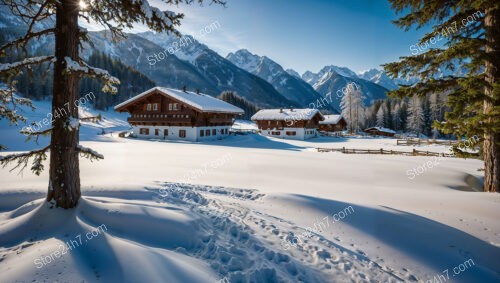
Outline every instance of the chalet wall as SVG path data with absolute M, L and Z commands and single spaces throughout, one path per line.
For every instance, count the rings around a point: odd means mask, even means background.
M 133 126 L 133 135 L 140 138 L 155 138 L 165 140 L 174 140 L 197 141 L 203 141 L 218 140 L 229 136 L 229 132 L 230 126 L 197 127 L 173 126 L 146 126 L 143 125 L 139 126 Z M 185 131 L 185 137 L 180 137 L 180 132 L 181 130 Z M 200 133 L 200 130 L 204 132 L 203 137 Z M 207 131 L 209 131 L 211 135 L 206 135 Z M 148 133 L 143 133 L 146 128 Z M 215 135 L 213 134 L 215 129 Z
M 316 129 L 294 128 L 283 128 L 282 130 L 274 129 L 265 130 L 261 130 L 261 134 L 265 136 L 268 136 L 278 138 L 286 139 L 299 140 L 303 140 L 315 137 L 317 136 L 317 131 Z M 295 135 L 292 134 L 295 133 Z

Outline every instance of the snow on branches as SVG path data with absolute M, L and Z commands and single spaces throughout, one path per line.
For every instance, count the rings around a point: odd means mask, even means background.
M 18 97 L 20 96 L 15 95 L 15 81 L 12 81 L 9 86 L 4 86 L 0 87 L 0 120 L 4 118 L 8 120 L 10 124 L 18 124 L 19 121 L 26 121 L 26 119 L 21 115 L 17 113 L 16 106 L 21 105 L 26 106 L 34 110 L 31 100 L 24 98 Z
M 10 162 L 16 161 L 17 163 L 10 171 L 20 168 L 19 172 L 21 172 L 27 167 L 29 162 L 32 157 L 33 159 L 31 170 L 34 174 L 39 175 L 44 169 L 43 161 L 47 160 L 47 153 L 51 147 L 48 146 L 41 149 L 23 153 L 6 155 L 7 156 L 0 156 L 0 163 L 4 169 Z
M 172 19 L 174 19 L 176 15 L 174 12 L 168 11 L 162 11 L 159 9 L 155 7 L 150 6 L 149 2 L 148 1 L 140 0 L 131 0 L 132 4 L 135 5 L 139 6 L 140 11 L 144 14 L 146 22 L 147 21 L 152 21 L 156 17 L 167 25 L 173 25 Z
M 54 56 L 41 56 L 37 57 L 33 57 L 24 59 L 24 60 L 12 63 L 4 63 L 0 64 L 0 75 L 4 76 L 5 75 L 9 73 L 14 72 L 15 72 L 16 75 L 20 70 L 21 69 L 25 67 L 29 67 L 33 65 L 38 65 L 42 63 L 50 61 L 53 62 L 54 58 Z
M 98 78 L 102 80 L 104 84 L 102 91 L 112 93 L 117 93 L 117 88 L 113 85 L 120 84 L 119 79 L 111 75 L 106 71 L 102 69 L 90 66 L 84 62 L 77 62 L 66 56 L 65 59 L 66 67 L 65 72 L 70 73 L 75 73 L 84 74 L 90 77 L 94 78 Z
M 89 148 L 78 145 L 77 148 L 79 152 L 81 157 L 83 157 L 87 158 L 91 161 L 95 160 L 104 159 L 104 156 L 101 154 Z

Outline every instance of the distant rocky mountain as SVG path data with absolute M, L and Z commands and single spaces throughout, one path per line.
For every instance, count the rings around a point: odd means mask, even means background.
M 292 69 L 286 69 L 285 71 L 289 74 L 298 78 L 302 79 L 299 73 L 296 71 Z
M 400 85 L 411 85 L 418 82 L 420 78 L 416 77 L 400 78 L 392 79 L 386 74 L 384 70 L 374 69 L 370 69 L 358 73 L 359 77 L 369 81 L 373 82 L 382 86 L 390 90 L 398 89 Z M 441 68 L 439 72 L 433 77 L 437 78 L 441 78 L 447 76 L 461 76 L 466 73 L 466 70 L 458 68 L 452 71 L 447 69 Z M 456 66 L 460 65 L 457 62 Z
M 140 35 L 134 34 L 127 34 L 127 38 L 118 42 L 112 41 L 108 32 L 103 31 L 99 32 L 89 32 L 89 37 L 91 44 L 87 43 L 83 45 L 82 57 L 88 60 L 95 51 L 101 52 L 107 56 L 135 69 L 158 85 L 176 88 L 186 87 L 192 90 L 199 90 L 215 97 L 227 90 L 234 91 L 244 98 L 260 107 L 299 107 L 300 105 L 285 98 L 270 84 L 264 80 L 236 66 L 207 47 L 188 36 L 184 37 L 186 44 L 170 52 L 168 48 L 176 42 L 180 42 L 178 38 L 162 34 L 145 33 Z M 27 25 L 10 14 L 4 6 L 0 6 L 0 42 L 5 42 L 23 35 Z M 54 46 L 54 40 L 50 37 L 42 37 L 29 46 L 29 52 L 33 57 L 45 54 L 53 54 Z M 37 24 L 36 28 L 41 29 L 53 25 L 50 19 L 43 23 Z M 19 59 L 11 56 L 0 60 L 15 60 Z
M 321 79 L 326 76 L 327 76 L 332 73 L 336 73 L 345 77 L 352 78 L 358 78 L 358 77 L 355 72 L 354 72 L 346 67 L 340 67 L 332 65 L 328 66 L 326 66 L 319 71 L 318 73 L 314 73 L 310 71 L 306 71 L 302 76 L 302 79 L 308 83 L 313 86 Z
M 353 82 L 359 85 L 366 99 L 365 103 L 370 104 L 375 100 L 385 98 L 387 91 L 397 89 L 399 84 L 411 84 L 417 82 L 417 78 L 391 80 L 382 70 L 372 69 L 357 74 L 348 68 L 331 65 L 323 67 L 318 73 L 307 71 L 301 76 L 291 68 L 286 70 L 270 58 L 253 54 L 246 50 L 241 50 L 229 54 L 226 59 L 190 36 L 177 37 L 149 32 L 127 35 L 127 39 L 117 42 L 110 40 L 108 32 L 101 32 L 88 32 L 92 45 L 84 44 L 83 57 L 87 59 L 96 51 L 102 52 L 106 55 L 138 71 L 158 85 L 176 88 L 186 87 L 193 90 L 197 89 L 212 96 L 217 96 L 224 91 L 233 91 L 255 105 L 262 108 L 275 107 L 308 107 L 325 96 L 332 95 L 334 102 L 325 106 L 330 110 L 339 109 L 339 91 L 349 83 Z M 4 6 L 0 6 L 0 43 L 20 37 L 26 29 L 26 24 L 10 14 Z M 53 37 L 41 37 L 28 46 L 28 52 L 34 56 L 53 53 L 54 45 Z M 35 30 L 53 26 L 52 18 L 35 25 Z M 11 54 L 7 57 L 0 58 L 0 62 L 7 60 L 17 60 L 20 54 Z M 459 75 L 463 70 L 453 72 L 444 71 L 436 76 Z
M 389 90 L 394 90 L 399 88 L 396 82 L 387 76 L 385 72 L 383 70 L 373 69 L 368 69 L 370 70 L 363 71 L 359 73 L 358 74 L 359 77 L 363 79 L 367 80 L 382 86 L 388 89 Z
M 284 70 L 282 66 L 265 56 L 260 56 L 252 53 L 245 49 L 243 49 L 236 52 L 228 54 L 227 59 L 237 66 L 271 83 L 276 90 L 288 99 L 297 103 L 302 106 L 308 106 L 316 101 L 321 100 L 322 96 L 312 88 L 312 86 L 303 81 L 298 74 L 292 75 L 288 72 Z M 334 110 L 336 109 L 331 105 L 325 105 L 324 108 Z
M 178 78 L 187 78 L 188 75 L 195 75 L 201 79 L 193 81 L 190 77 L 185 84 L 190 88 L 197 88 L 210 95 L 217 96 L 223 91 L 229 90 L 234 91 L 244 98 L 260 107 L 268 107 L 299 106 L 301 105 L 286 98 L 269 83 L 263 79 L 235 65 L 205 45 L 200 43 L 188 34 L 180 38 L 165 34 L 159 34 L 151 32 L 146 32 L 137 34 L 138 37 L 142 37 L 142 41 L 148 41 L 158 46 L 160 50 L 151 50 L 146 52 L 142 51 L 145 61 L 148 56 L 153 56 L 159 52 L 168 54 L 167 59 L 161 60 L 157 60 L 156 64 L 152 66 L 148 63 L 144 64 L 143 61 L 137 66 L 138 70 L 145 72 L 153 79 L 159 83 L 164 83 L 172 87 L 182 87 L 182 84 L 173 84 L 164 77 L 175 76 Z M 190 70 L 179 73 L 179 65 L 185 66 Z M 158 75 L 152 73 L 157 72 L 159 68 L 163 70 L 162 74 Z M 162 67 L 154 67 L 160 63 Z M 139 45 L 138 41 L 134 44 Z
M 345 67 L 339 67 L 331 65 L 323 68 L 317 73 L 307 71 L 302 75 L 302 79 L 312 85 L 315 90 L 324 96 L 332 97 L 333 103 L 336 107 L 339 107 L 341 99 L 343 95 L 342 89 L 349 83 L 355 83 L 361 90 L 365 99 L 364 101 L 366 105 L 370 105 L 377 100 L 385 98 L 388 91 L 388 89 L 384 87 L 372 82 L 359 77 L 355 72 Z

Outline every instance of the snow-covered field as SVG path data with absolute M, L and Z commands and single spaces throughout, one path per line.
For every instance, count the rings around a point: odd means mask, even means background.
M 500 282 L 500 195 L 475 192 L 481 177 L 481 161 L 449 158 L 341 154 L 315 152 L 314 147 L 381 148 L 411 151 L 412 147 L 397 146 L 394 139 L 322 137 L 305 141 L 285 141 L 252 134 L 233 136 L 225 140 L 203 143 L 189 143 L 119 138 L 110 131 L 128 129 L 120 117 L 103 113 L 106 117 L 102 123 L 82 125 L 82 144 L 104 154 L 105 159 L 98 162 L 80 161 L 83 197 L 77 209 L 66 211 L 54 208 L 43 201 L 48 182 L 47 171 L 40 176 L 11 173 L 7 168 L 0 170 L 0 282 L 397 282 L 401 281 L 440 282 Z M 33 146 L 20 145 L 20 138 L 14 138 L 2 120 L 0 141 L 12 150 L 25 150 Z M 420 150 L 447 152 L 445 146 L 419 146 Z M 103 127 L 108 134 L 96 135 Z

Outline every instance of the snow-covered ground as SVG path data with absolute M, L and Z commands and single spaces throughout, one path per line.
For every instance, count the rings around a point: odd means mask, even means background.
M 100 126 L 109 134 L 97 136 L 99 125 L 83 125 L 82 144 L 104 154 L 105 160 L 93 162 L 82 159 L 80 165 L 83 197 L 77 209 L 66 211 L 54 208 L 42 200 L 48 184 L 46 171 L 40 176 L 11 173 L 7 168 L 0 170 L 0 282 L 309 282 L 396 282 L 400 281 L 441 282 L 499 282 L 500 278 L 500 195 L 475 192 L 481 179 L 481 161 L 448 158 L 372 155 L 350 155 L 315 152 L 314 147 L 381 148 L 411 151 L 412 147 L 396 146 L 395 139 L 322 137 L 305 141 L 285 141 L 252 134 L 232 136 L 222 141 L 190 143 L 119 138 L 110 131 L 128 129 L 119 116 L 102 113 L 110 124 Z M 0 137 L 0 144 L 5 143 L 13 150 L 28 149 L 9 133 Z M 447 146 L 422 146 L 417 149 L 446 152 Z M 71 250 L 60 245 L 67 242 Z M 0 124 L 2 134 L 7 126 Z

